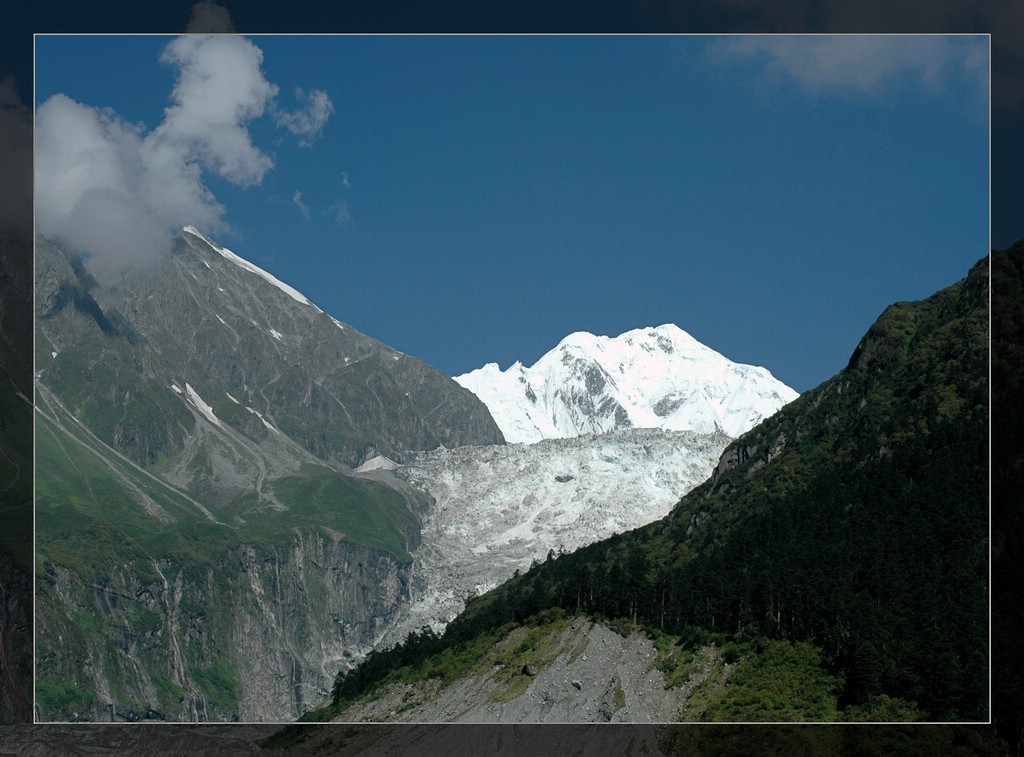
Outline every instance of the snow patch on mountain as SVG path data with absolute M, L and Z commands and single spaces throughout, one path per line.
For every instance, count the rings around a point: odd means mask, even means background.
M 266 418 L 258 411 L 251 407 L 246 406 L 246 410 L 255 415 L 260 419 L 265 427 L 277 434 L 282 434 L 279 430 L 266 420 Z
M 421 545 L 413 555 L 413 601 L 383 641 L 385 647 L 402 640 L 410 632 L 428 624 L 438 630 L 460 611 L 468 594 L 486 591 L 511 577 L 515 570 L 526 571 L 534 559 L 543 560 L 549 550 L 574 550 L 617 533 L 644 525 L 665 516 L 682 495 L 708 478 L 730 438 L 722 432 L 705 433 L 636 429 L 568 439 L 545 440 L 537 443 L 442 449 L 417 454 L 391 472 L 431 494 L 435 504 L 424 517 Z
M 392 470 L 400 466 L 399 464 L 383 455 L 378 455 L 354 469 L 353 473 L 364 473 L 375 470 Z
M 211 406 L 205 402 L 199 394 L 192 388 L 190 384 L 185 382 L 185 391 L 186 395 L 191 402 L 210 422 L 219 427 L 222 425 L 220 420 L 216 417 Z
M 718 429 L 735 438 L 799 395 L 764 368 L 735 363 L 704 345 L 674 324 L 633 330 L 614 338 L 582 332 L 572 333 L 528 369 L 518 361 L 503 372 L 495 362 L 454 378 L 460 384 L 476 394 L 488 407 L 507 441 L 531 443 L 542 439 L 565 438 L 626 428 L 655 428 L 711 433 Z

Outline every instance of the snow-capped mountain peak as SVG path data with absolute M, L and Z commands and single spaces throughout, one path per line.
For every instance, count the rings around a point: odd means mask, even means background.
M 796 392 L 776 379 L 765 368 L 735 363 L 701 343 L 673 323 L 632 330 L 615 337 L 600 336 L 581 331 L 570 334 L 529 368 L 517 362 L 504 371 L 494 362 L 454 379 L 477 395 L 488 407 L 508 442 L 532 443 L 547 438 L 564 438 L 625 428 L 652 428 L 709 433 L 718 429 L 735 438 L 797 396 Z

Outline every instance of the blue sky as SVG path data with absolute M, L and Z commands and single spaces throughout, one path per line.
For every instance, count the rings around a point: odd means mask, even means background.
M 614 335 L 633 328 L 672 322 L 735 361 L 762 365 L 801 392 L 842 369 L 860 336 L 889 302 L 925 297 L 958 279 L 988 250 L 988 43 L 985 37 L 763 37 L 755 36 L 247 37 L 263 53 L 258 74 L 239 72 L 232 94 L 258 79 L 277 88 L 262 100 L 262 115 L 238 117 L 237 129 L 252 141 L 234 153 L 267 158 L 243 178 L 218 175 L 216 161 L 193 150 L 182 165 L 197 167 L 204 212 L 222 227 L 213 238 L 295 287 L 335 317 L 454 376 L 489 362 L 531 364 L 572 330 Z M 182 67 L 161 58 L 172 37 L 37 37 L 36 107 L 60 92 L 80 106 L 75 115 L 110 107 L 105 119 L 141 140 L 159 130 Z M 152 216 L 166 226 L 198 222 L 163 211 Z M 184 145 L 182 133 L 166 127 L 164 144 Z M 330 109 L 315 108 L 318 91 L 330 101 Z

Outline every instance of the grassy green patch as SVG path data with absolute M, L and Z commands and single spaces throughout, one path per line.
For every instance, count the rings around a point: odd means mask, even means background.
M 230 664 L 222 658 L 217 660 L 211 666 L 189 666 L 190 676 L 210 703 L 221 710 L 229 712 L 237 709 L 238 701 L 238 684 L 236 675 Z
M 723 691 L 709 703 L 704 714 L 705 720 L 737 722 L 760 721 L 832 721 L 836 719 L 839 681 L 824 670 L 819 649 L 809 643 L 782 641 L 765 641 L 759 651 L 748 653 L 739 660 Z
M 625 695 L 620 680 L 616 677 L 613 693 L 613 699 L 616 712 L 617 711 L 625 706 Z
M 262 514 L 256 534 L 269 538 L 298 526 L 315 526 L 326 525 L 345 534 L 350 541 L 391 553 L 403 563 L 412 560 L 407 548 L 407 535 L 418 529 L 418 518 L 409 511 L 404 498 L 398 493 L 379 484 L 343 476 L 326 466 L 303 464 L 299 476 L 290 476 L 273 482 L 274 493 L 281 501 L 291 505 L 288 511 L 269 511 Z
M 185 693 L 183 689 L 166 676 L 158 674 L 152 674 L 151 679 L 159 694 L 160 700 L 172 703 L 181 701 L 184 697 Z
M 695 653 L 681 649 L 673 649 L 658 657 L 656 664 L 664 675 L 665 685 L 667 689 L 678 687 L 686 683 L 689 679 L 694 669 Z
M 494 653 L 487 656 L 484 661 L 488 666 L 501 665 L 492 677 L 500 684 L 493 696 L 495 701 L 509 701 L 523 693 L 529 686 L 531 678 L 522 672 L 524 665 L 531 664 L 539 670 L 550 665 L 564 652 L 573 652 L 559 641 L 560 634 L 576 619 L 565 615 L 559 610 L 547 611 L 531 619 L 531 623 L 519 631 L 509 634 L 502 642 L 495 646 Z
M 96 701 L 95 695 L 90 691 L 78 687 L 70 683 L 54 684 L 40 681 L 36 684 L 35 691 L 36 699 L 43 712 L 69 712 L 89 709 Z
M 156 580 L 151 559 L 166 559 L 194 567 L 214 565 L 224 554 L 242 543 L 257 543 L 269 548 L 291 541 L 297 528 L 326 526 L 352 542 L 389 552 L 403 562 L 412 559 L 405 547 L 407 536 L 419 526 L 400 494 L 376 484 L 346 477 L 325 466 L 304 465 L 300 474 L 272 483 L 277 498 L 290 505 L 286 511 L 263 509 L 243 527 L 208 520 L 188 498 L 105 449 L 78 439 L 42 417 L 37 434 L 37 559 L 67 566 L 85 580 L 103 573 L 109 564 L 130 563 L 145 580 Z M 249 515 L 260 508 L 256 493 L 238 498 L 231 510 Z M 146 500 L 173 519 L 163 523 L 146 510 Z

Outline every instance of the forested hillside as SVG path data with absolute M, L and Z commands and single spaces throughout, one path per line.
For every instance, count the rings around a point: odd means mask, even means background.
M 827 719 L 982 720 L 988 717 L 988 259 L 973 266 L 966 279 L 922 301 L 897 303 L 887 308 L 855 348 L 847 366 L 833 378 L 805 394 L 727 448 L 713 477 L 682 499 L 666 519 L 566 555 L 557 555 L 469 604 L 441 638 L 425 632 L 390 653 L 371 655 L 364 665 L 335 682 L 334 702 L 342 703 L 369 691 L 393 669 L 416 666 L 433 653 L 464 648 L 478 636 L 552 608 L 636 624 L 693 649 L 709 641 L 726 647 L 735 660 L 766 661 L 781 640 L 810 645 L 799 666 L 815 659 L 836 682 L 837 710 Z M 778 687 L 734 703 L 721 717 L 734 720 L 809 719 L 786 708 L 789 692 Z

